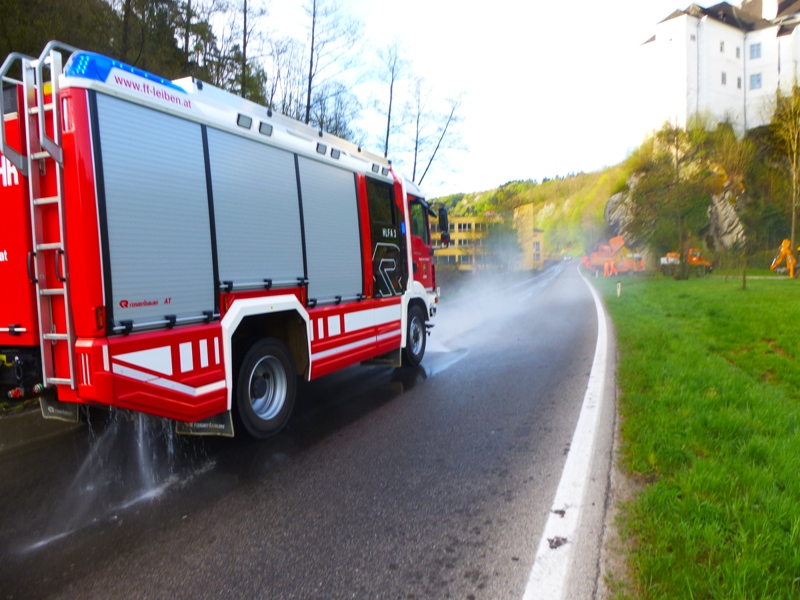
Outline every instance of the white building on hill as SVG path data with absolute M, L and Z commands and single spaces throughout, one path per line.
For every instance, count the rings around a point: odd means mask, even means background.
M 677 10 L 656 26 L 655 35 L 642 46 L 646 95 L 652 117 L 647 129 L 659 129 L 665 121 L 682 126 L 695 114 L 706 115 L 719 121 L 730 120 L 740 132 L 766 123 L 771 119 L 773 101 L 777 87 L 787 90 L 800 78 L 800 19 L 800 0 L 745 0 L 735 5 L 723 2 L 705 9 L 694 3 L 684 10 Z

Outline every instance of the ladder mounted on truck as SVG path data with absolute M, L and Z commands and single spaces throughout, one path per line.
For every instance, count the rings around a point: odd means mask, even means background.
M 75 390 L 76 382 L 74 358 L 75 336 L 70 302 L 68 261 L 66 254 L 66 241 L 64 199 L 63 152 L 61 145 L 61 124 L 59 104 L 59 76 L 62 72 L 64 53 L 71 54 L 76 48 L 57 42 L 49 42 L 38 59 L 18 53 L 10 54 L 0 68 L 0 81 L 23 85 L 24 101 L 18 118 L 24 118 L 25 146 L 20 153 L 7 143 L 4 120 L 0 117 L 0 140 L 3 155 L 27 178 L 33 243 L 28 257 L 29 275 L 36 286 L 43 382 L 45 386 L 68 385 Z M 54 351 L 58 342 L 68 345 L 69 373 L 56 375 Z M 47 237 L 44 226 L 44 212 L 53 206 L 58 223 L 57 238 Z M 45 195 L 43 180 L 49 169 L 55 169 L 55 194 Z M 8 73 L 12 66 L 19 61 L 22 74 L 21 82 L 9 78 Z M 49 84 L 50 102 L 45 103 L 45 88 Z M 47 276 L 47 265 L 52 265 L 53 277 Z M 52 137 L 48 136 L 48 121 L 51 127 Z M 63 309 L 63 318 L 57 313 Z

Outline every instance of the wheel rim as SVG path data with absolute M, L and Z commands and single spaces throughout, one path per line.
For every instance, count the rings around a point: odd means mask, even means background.
M 415 356 L 420 354 L 424 339 L 424 333 L 421 321 L 418 316 L 414 316 L 410 324 L 409 333 L 411 341 L 411 351 Z
M 286 373 L 279 359 L 273 356 L 268 356 L 260 359 L 253 368 L 249 380 L 249 401 L 255 415 L 262 420 L 270 420 L 278 414 L 286 401 L 288 387 Z

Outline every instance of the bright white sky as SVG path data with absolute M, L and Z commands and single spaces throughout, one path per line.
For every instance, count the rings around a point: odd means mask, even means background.
M 449 171 L 435 165 L 421 185 L 430 197 L 457 192 L 483 191 L 516 179 L 540 179 L 582 171 L 590 172 L 620 162 L 642 141 L 645 133 L 639 114 L 648 108 L 638 100 L 641 67 L 636 67 L 639 46 L 653 35 L 655 25 L 677 9 L 689 6 L 689 0 L 575 0 L 571 2 L 534 0 L 495 0 L 473 3 L 462 0 L 403 0 L 399 3 L 376 0 L 342 0 L 343 5 L 364 23 L 366 35 L 376 46 L 384 46 L 397 37 L 413 64 L 413 70 L 433 85 L 435 94 L 446 98 L 464 92 L 462 139 L 466 150 L 448 157 Z M 297 28 L 302 0 L 274 0 L 269 4 L 268 29 L 300 36 Z M 380 134 L 381 123 L 369 127 L 371 133 Z

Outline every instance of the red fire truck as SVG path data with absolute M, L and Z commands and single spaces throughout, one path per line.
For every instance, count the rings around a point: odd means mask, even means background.
M 293 408 L 297 375 L 310 380 L 354 364 L 371 361 L 398 366 L 419 364 L 425 351 L 426 337 L 438 300 L 428 218 L 434 214 L 416 185 L 397 177 L 387 159 L 195 79 L 170 81 L 106 57 L 51 41 L 38 59 L 12 53 L 0 68 L 3 81 L 0 174 L 0 381 L 13 397 L 41 397 L 43 416 L 76 419 L 79 405 L 105 405 L 175 419 L 183 432 L 233 435 L 232 415 L 249 434 L 262 439 L 280 430 Z

